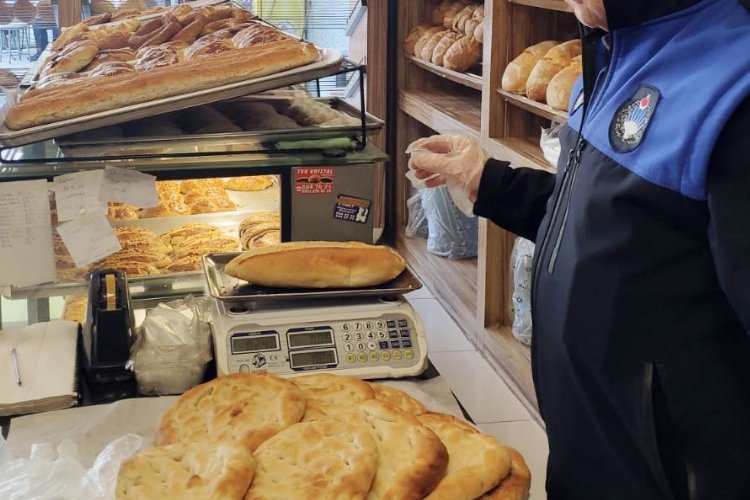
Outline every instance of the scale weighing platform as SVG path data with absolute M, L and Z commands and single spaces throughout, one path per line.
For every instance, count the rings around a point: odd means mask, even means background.
M 224 266 L 239 253 L 222 253 L 205 255 L 204 265 L 211 304 L 211 327 L 218 375 L 241 372 L 263 371 L 282 376 L 296 376 L 321 371 L 367 379 L 408 377 L 421 374 L 427 367 L 427 345 L 421 320 L 402 294 L 421 288 L 421 284 L 408 269 L 392 281 L 378 287 L 336 290 L 273 289 L 253 286 L 224 274 Z

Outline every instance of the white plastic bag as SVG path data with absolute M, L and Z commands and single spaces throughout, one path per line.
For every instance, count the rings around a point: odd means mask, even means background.
M 540 141 L 540 145 L 545 159 L 549 162 L 555 172 L 556 171 L 561 151 L 561 147 L 559 137 L 559 133 L 565 124 L 560 124 L 553 124 L 553 126 L 547 129 L 542 129 Z
M 512 298 L 514 317 L 512 327 L 512 334 L 517 340 L 526 345 L 530 345 L 532 336 L 531 292 L 532 282 L 532 263 L 535 244 L 530 241 L 519 237 L 515 240 L 511 258 L 511 270 L 513 277 L 513 291 Z
M 468 216 L 456 207 L 445 185 L 437 188 L 425 189 L 421 191 L 422 203 L 428 222 L 428 236 L 426 248 L 430 253 L 452 259 L 463 259 L 476 257 L 478 240 L 478 218 L 474 216 Z
M 408 221 L 405 230 L 405 235 L 410 238 L 417 237 L 427 239 L 428 235 L 428 223 L 422 203 L 421 193 L 417 192 L 407 200 Z

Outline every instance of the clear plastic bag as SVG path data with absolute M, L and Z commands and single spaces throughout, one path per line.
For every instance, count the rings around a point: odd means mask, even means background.
M 553 124 L 553 126 L 547 129 L 542 129 L 540 141 L 540 146 L 545 158 L 553 168 L 556 171 L 561 151 L 561 147 L 559 137 L 559 132 L 561 131 L 565 124 L 562 123 L 558 124 Z
M 189 296 L 182 300 L 178 300 L 164 304 L 159 304 L 156 308 L 149 310 L 141 328 L 138 330 L 136 340 L 131 350 L 131 358 L 136 376 L 139 393 L 147 395 L 179 394 L 202 381 L 207 363 L 212 357 L 211 353 L 210 334 L 206 319 L 207 303 L 205 299 Z
M 419 191 L 407 200 L 408 221 L 405 230 L 405 235 L 408 237 L 417 237 L 427 239 L 428 237 L 428 223 L 422 203 L 421 193 Z
M 535 244 L 531 241 L 521 238 L 517 238 L 514 243 L 511 259 L 511 270 L 513 278 L 513 289 L 512 298 L 514 317 L 512 327 L 512 334 L 517 340 L 526 345 L 531 345 L 533 327 L 531 309 L 532 265 Z
M 0 435 L 0 498 L 7 500 L 58 500 L 62 499 L 79 500 L 114 500 L 117 476 L 121 463 L 139 450 L 143 443 L 143 437 L 133 434 L 128 434 L 108 444 L 97 457 L 91 468 L 87 469 L 80 461 L 76 444 L 69 440 L 64 440 L 55 447 L 49 443 L 40 443 L 32 445 L 29 458 L 13 458 L 6 449 L 4 440 Z
M 477 253 L 478 231 L 478 218 L 474 216 L 467 216 L 455 206 L 446 187 L 442 186 L 438 188 L 426 189 L 421 190 L 422 203 L 428 223 L 428 229 L 427 250 L 431 253 L 451 259 L 462 259 L 475 257 Z

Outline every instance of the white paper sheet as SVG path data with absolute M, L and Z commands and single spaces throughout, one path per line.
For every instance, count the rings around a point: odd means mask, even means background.
M 52 188 L 55 192 L 55 200 L 58 213 L 58 220 L 67 221 L 79 216 L 97 212 L 106 213 L 107 207 L 105 202 L 100 201 L 100 195 L 103 179 L 103 169 L 65 174 L 55 177 Z
M 9 182 L 0 183 L 0 285 L 27 286 L 54 281 L 55 277 L 55 261 L 52 240 L 52 232 L 47 183 L 45 180 Z
M 100 200 L 106 202 L 114 202 L 131 204 L 142 208 L 155 207 L 159 204 L 158 195 L 156 189 L 156 177 L 152 175 L 129 169 L 110 166 L 105 167 Z
M 93 213 L 78 217 L 57 227 L 57 230 L 76 265 L 80 267 L 94 262 L 122 249 L 120 243 L 104 213 Z

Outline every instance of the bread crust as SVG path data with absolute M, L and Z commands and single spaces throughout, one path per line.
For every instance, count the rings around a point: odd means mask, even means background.
M 531 473 L 521 454 L 515 449 L 510 447 L 506 447 L 510 453 L 511 459 L 511 466 L 509 475 L 496 487 L 486 494 L 482 496 L 480 500 L 527 500 L 529 496 L 529 492 L 531 481 Z
M 503 75 L 501 85 L 503 89 L 509 92 L 513 92 L 525 94 L 527 81 L 532 70 L 536 64 L 550 49 L 559 43 L 553 40 L 548 40 L 528 47 L 508 64 Z
M 217 55 L 211 59 L 211 71 L 206 71 L 206 62 L 201 60 L 191 61 L 140 74 L 112 77 L 104 81 L 97 80 L 57 89 L 52 89 L 31 99 L 26 99 L 9 109 L 6 119 L 6 125 L 9 129 L 16 130 L 77 117 L 139 103 L 205 89 L 279 72 L 315 61 L 320 55 L 315 45 L 289 40 L 285 40 L 256 47 L 235 50 Z
M 290 242 L 246 251 L 229 262 L 225 268 L 226 274 L 263 286 L 294 288 L 354 288 L 380 285 L 397 277 L 405 268 L 405 261 L 396 251 L 388 247 L 357 242 L 334 242 L 308 241 L 306 242 Z
M 546 98 L 547 87 L 554 76 L 560 71 L 569 65 L 573 57 L 581 54 L 581 46 L 580 41 L 576 39 L 554 46 L 545 54 L 543 58 L 536 63 L 530 74 L 526 83 L 526 94 L 529 99 L 544 102 Z
M 307 399 L 306 413 L 301 421 L 308 422 L 325 419 L 346 410 L 352 406 L 364 401 L 374 399 L 374 391 L 368 383 L 356 378 L 330 374 L 313 374 L 294 378 L 293 382 L 299 387 Z
M 567 110 L 573 85 L 582 72 L 582 60 L 581 56 L 576 56 L 571 60 L 571 64 L 556 74 L 549 83 L 546 94 L 546 101 L 548 105 L 554 109 L 561 110 Z
M 413 398 L 403 391 L 380 383 L 369 383 L 372 388 L 376 399 L 402 411 L 416 416 L 421 414 L 427 412 L 427 408 L 419 401 Z

